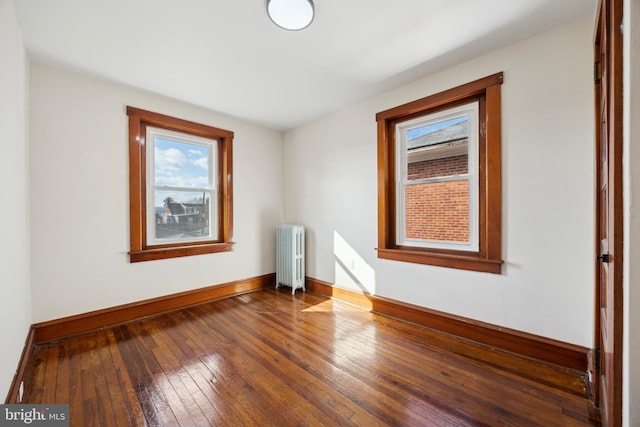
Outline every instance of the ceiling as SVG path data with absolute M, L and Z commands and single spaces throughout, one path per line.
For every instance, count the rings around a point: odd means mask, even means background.
M 14 0 L 28 55 L 32 59 L 144 89 L 280 130 L 289 129 L 432 72 L 594 13 L 596 0 L 315 0 L 316 17 L 309 28 L 296 32 L 285 31 L 274 25 L 266 16 L 266 0 Z

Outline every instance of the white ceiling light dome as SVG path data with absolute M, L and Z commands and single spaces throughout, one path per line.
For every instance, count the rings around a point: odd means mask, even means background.
M 272 22 L 283 29 L 294 31 L 303 29 L 309 26 L 313 20 L 314 16 L 314 5 L 312 0 L 267 0 L 267 13 Z

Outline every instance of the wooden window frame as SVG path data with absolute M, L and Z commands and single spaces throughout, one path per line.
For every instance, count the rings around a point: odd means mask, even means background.
M 128 106 L 126 112 L 129 118 L 129 184 L 130 206 L 130 262 L 137 262 L 179 257 L 229 251 L 233 250 L 233 202 L 232 179 L 232 145 L 234 133 L 230 131 Z M 218 223 L 218 239 L 199 242 L 172 243 L 160 245 L 147 245 L 147 182 L 146 163 L 147 157 L 145 140 L 147 126 L 193 135 L 218 141 L 217 168 L 218 189 L 217 193 Z
M 502 270 L 501 245 L 502 241 L 501 228 L 501 86 L 504 74 L 500 72 L 466 84 L 377 113 L 376 117 L 378 134 L 378 258 L 499 274 Z M 396 125 L 405 121 L 470 102 L 479 101 L 479 119 L 480 123 L 478 176 L 479 182 L 479 251 L 473 252 L 398 245 L 396 237 L 396 163 L 395 159 L 396 153 L 395 129 Z

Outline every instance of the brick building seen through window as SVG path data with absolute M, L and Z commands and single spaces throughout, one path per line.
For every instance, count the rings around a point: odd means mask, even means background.
M 407 180 L 414 181 L 436 178 L 446 178 L 441 182 L 432 182 L 407 186 L 405 194 L 405 230 L 407 238 L 431 241 L 469 242 L 469 181 L 465 179 L 449 181 L 445 179 L 452 176 L 462 177 L 468 175 L 468 121 L 463 121 L 409 140 L 407 144 Z

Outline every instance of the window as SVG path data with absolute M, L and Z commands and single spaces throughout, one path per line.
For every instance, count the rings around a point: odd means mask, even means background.
M 130 261 L 134 262 L 219 252 L 232 250 L 232 149 L 233 132 L 127 106 L 129 121 L 130 189 Z
M 500 86 L 503 80 L 502 72 L 458 87 L 378 113 L 376 119 L 378 124 L 379 228 L 378 257 L 387 259 L 494 273 L 501 273 L 501 219 Z
M 419 117 L 396 125 L 396 179 L 398 202 L 396 206 L 397 228 L 396 232 L 398 245 L 473 251 L 478 251 L 478 181 L 477 177 L 478 127 L 478 101 L 469 104 Z

